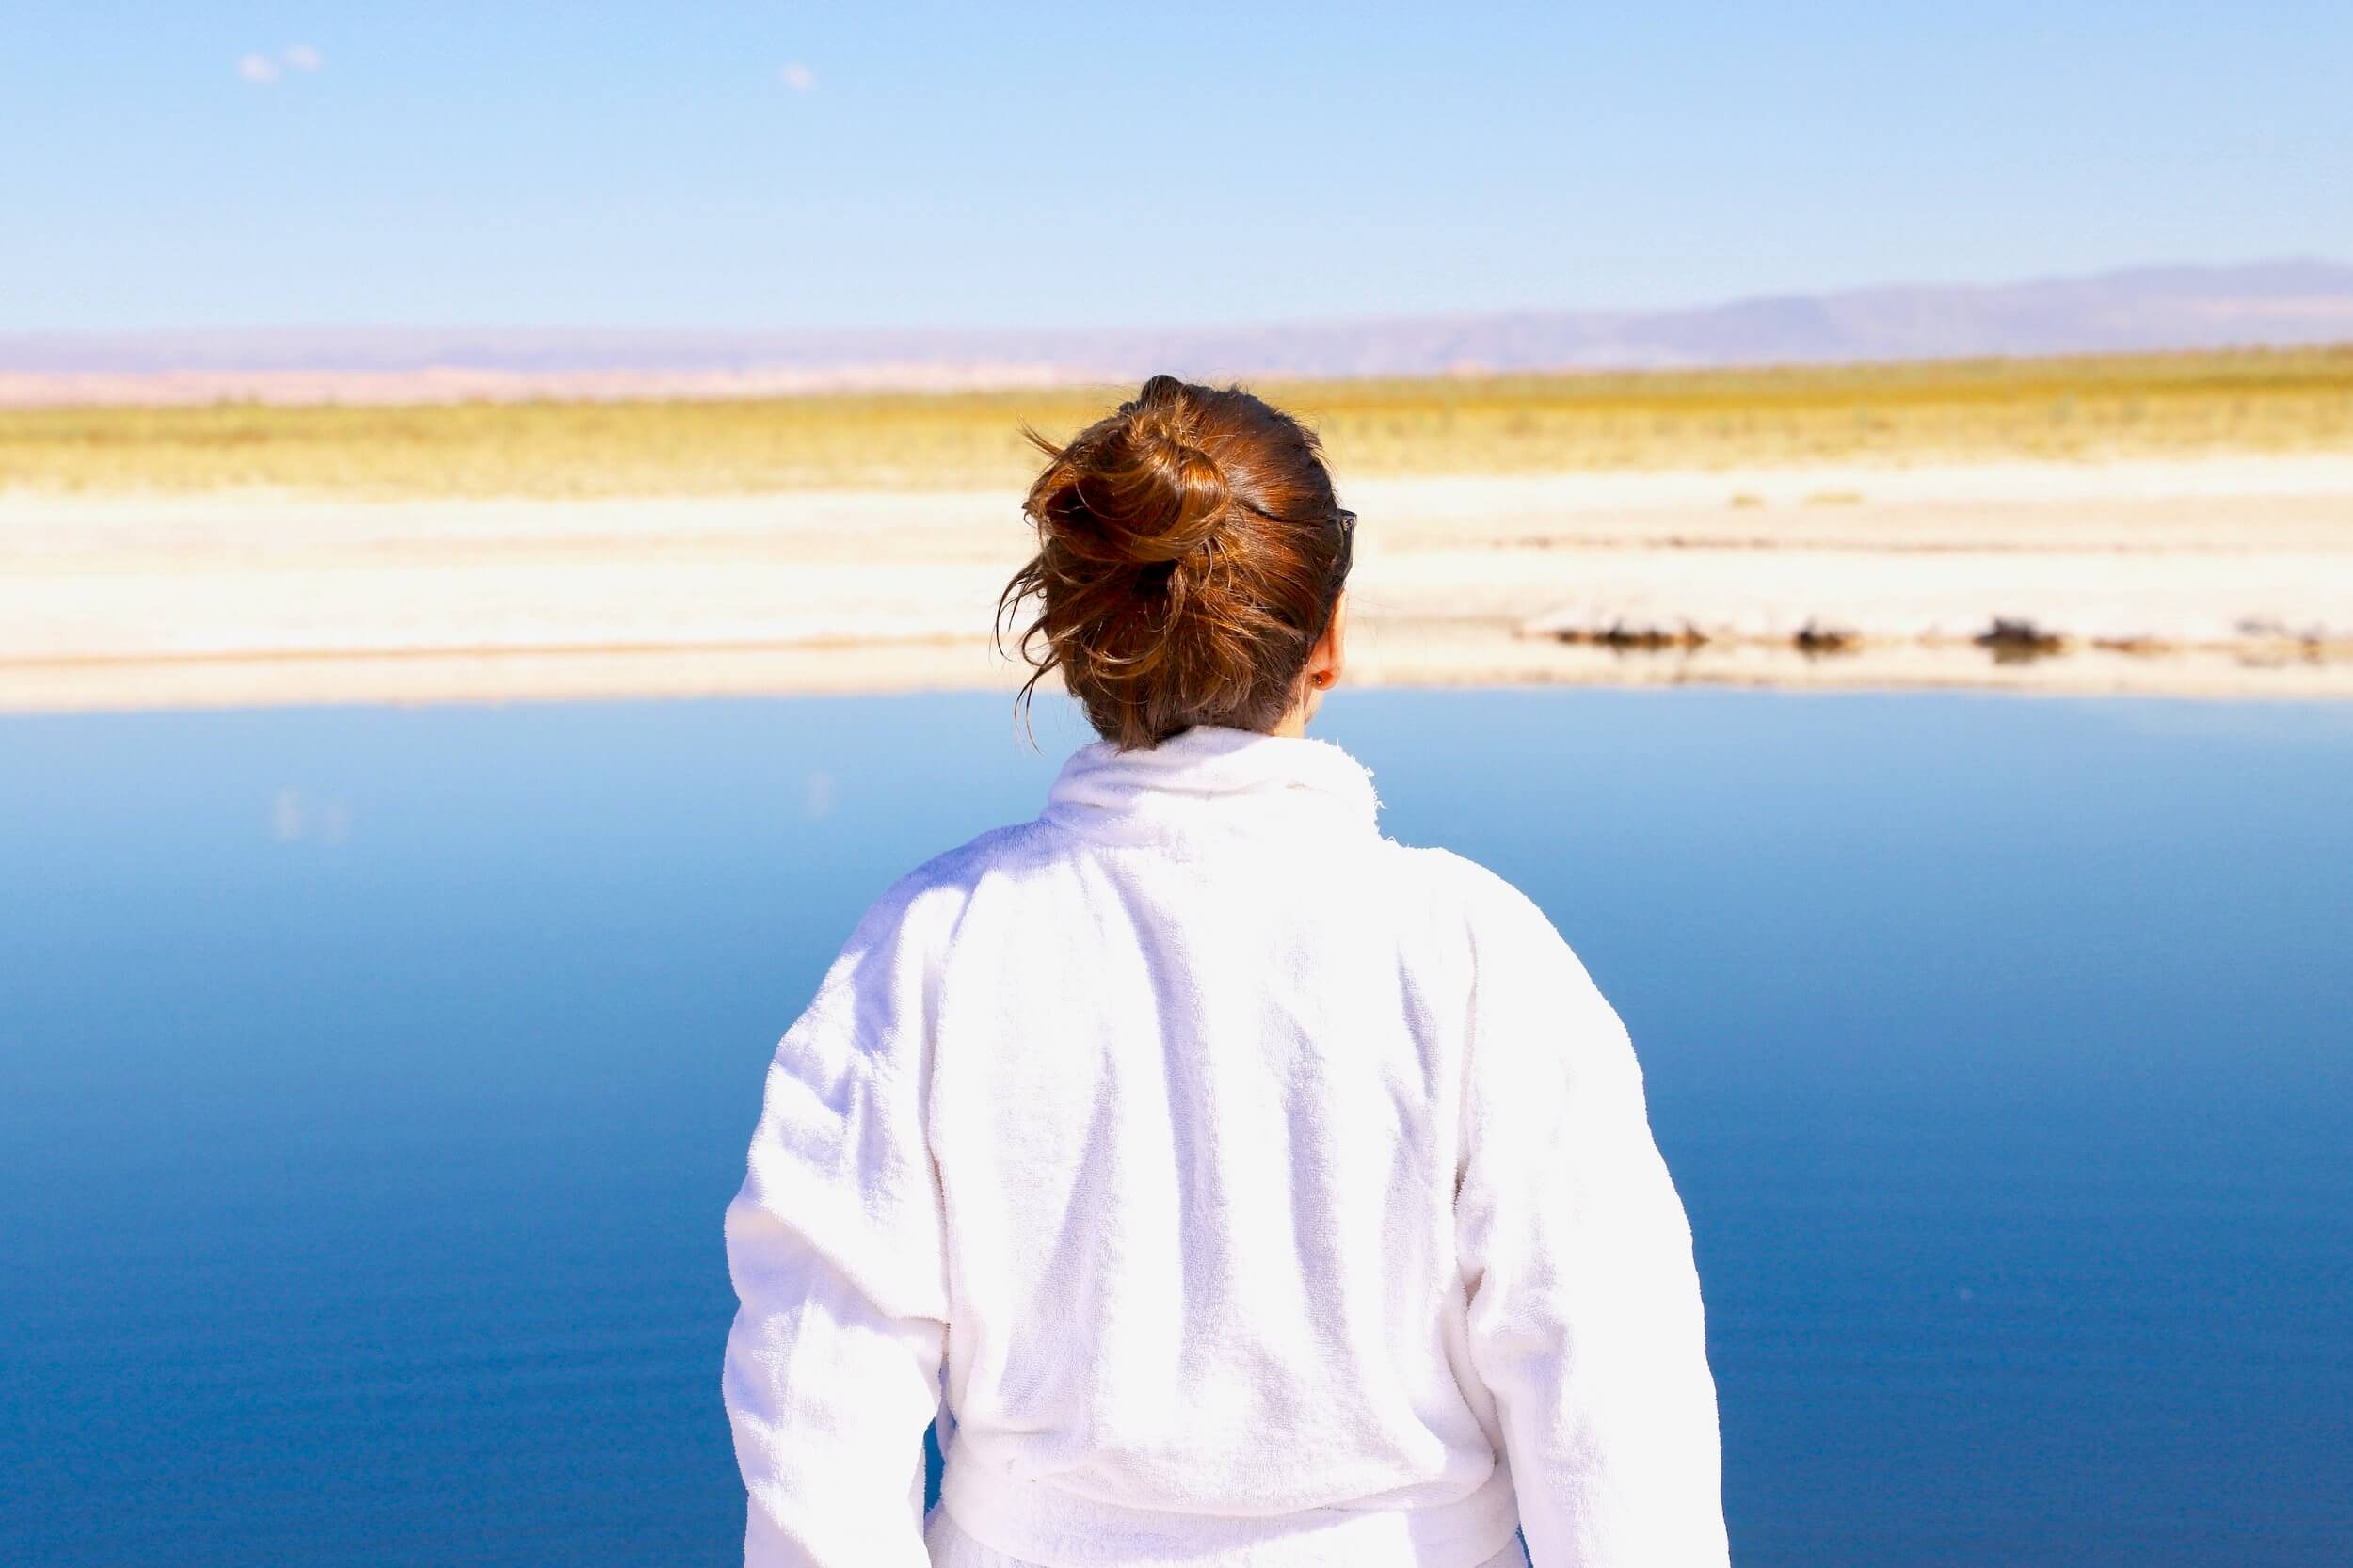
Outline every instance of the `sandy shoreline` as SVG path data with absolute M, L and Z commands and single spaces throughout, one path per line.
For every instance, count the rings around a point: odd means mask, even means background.
M 1944 686 L 2225 696 L 2353 696 L 2353 456 L 2250 456 L 2174 461 L 1812 467 L 1368 481 L 1343 487 L 1361 524 L 1354 680 L 1384 684 L 1720 682 L 1800 687 Z M 1011 493 L 841 492 L 657 500 L 362 502 L 266 494 L 144 498 L 0 495 L 0 712 L 1008 687 L 1019 674 L 988 648 L 995 597 L 1029 543 Z M 1998 621 L 2014 634 L 1983 647 Z

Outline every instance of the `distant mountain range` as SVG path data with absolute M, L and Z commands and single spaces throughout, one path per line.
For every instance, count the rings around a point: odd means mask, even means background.
M 683 395 L 835 388 L 936 388 L 1129 380 L 1160 369 L 1193 376 L 1321 377 L 1832 362 L 2353 342 L 2353 265 L 2302 259 L 2231 266 L 2152 268 L 1990 286 L 1897 286 L 1807 296 L 1774 296 L 1688 310 L 1536 312 L 1176 329 L 707 331 L 379 328 L 0 334 L 0 402 L 194 400 L 235 395 L 291 400 L 458 396 Z

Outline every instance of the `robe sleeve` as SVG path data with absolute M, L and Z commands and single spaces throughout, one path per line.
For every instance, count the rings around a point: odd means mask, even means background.
M 748 1501 L 745 1568 L 927 1568 L 923 1541 L 924 1432 L 939 1408 L 947 1314 L 942 1198 L 926 1128 L 931 1045 L 928 969 L 908 932 L 904 899 L 888 897 L 869 912 L 773 1055 L 743 1186 L 724 1215 L 725 1253 L 739 1304 L 724 1353 L 723 1396 Z
M 1473 1010 L 1465 1074 L 1457 1228 L 1472 1363 L 1495 1400 L 1534 1568 L 1724 1568 L 1728 1556 L 1721 1496 L 1721 1453 L 1714 1384 L 1705 1354 L 1702 1304 L 1688 1219 L 1650 1130 L 1641 1071 L 1623 1023 L 1547 919 L 1524 896 L 1497 882 L 1486 917 L 1473 921 Z

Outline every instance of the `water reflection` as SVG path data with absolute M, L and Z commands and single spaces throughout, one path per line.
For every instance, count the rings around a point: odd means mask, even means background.
M 740 1522 L 715 1371 L 729 1301 L 717 1240 L 769 1048 L 868 899 L 919 857 L 1033 809 L 1078 726 L 1043 707 L 1032 753 L 997 696 L 15 719 L 0 722 L 0 1222 L 14 1265 L 0 1281 L 10 1421 L 0 1422 L 0 1539 L 39 1563 L 728 1561 Z M 1630 1021 L 1699 1236 L 1724 1398 L 1729 1509 L 1744 1563 L 2191 1563 L 2342 1560 L 2353 1320 L 2353 978 L 2342 956 L 2353 889 L 2353 711 L 2316 707 L 1528 691 L 1341 695 L 1327 728 L 1376 767 L 1389 833 L 1484 859 L 1544 902 Z

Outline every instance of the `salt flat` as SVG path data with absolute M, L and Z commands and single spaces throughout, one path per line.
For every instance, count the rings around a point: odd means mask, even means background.
M 1817 465 L 1341 481 L 1360 523 L 1353 680 L 1385 683 L 1717 681 L 1793 686 L 1982 686 L 2032 691 L 2296 696 L 2353 695 L 2353 456 L 2310 454 L 2117 461 Z M 0 494 L 0 711 L 1008 686 L 1019 674 L 988 643 L 996 596 L 1031 542 L 1011 491 L 844 491 L 639 499 L 348 500 L 256 491 L 144 497 Z

